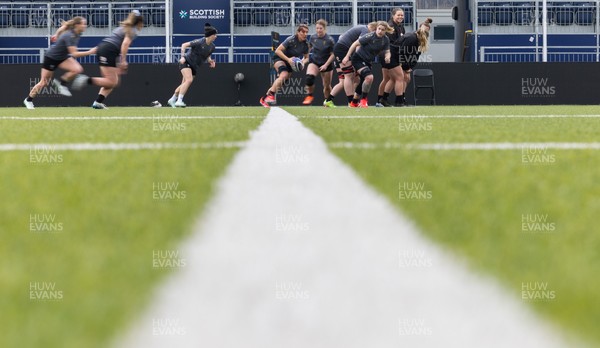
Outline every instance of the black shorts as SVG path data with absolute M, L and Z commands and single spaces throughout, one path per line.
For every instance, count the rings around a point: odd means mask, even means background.
M 399 56 L 396 54 L 392 54 L 390 58 L 390 63 L 385 63 L 384 56 L 381 57 L 382 64 L 382 68 L 389 69 L 393 69 L 401 65 L 399 60 Z
M 281 71 L 286 71 L 290 73 L 290 74 L 294 72 L 294 71 L 291 66 L 286 62 L 277 57 L 273 59 L 273 66 L 279 61 L 281 61 L 285 63 L 285 65 L 278 68 L 277 71 L 277 75 L 279 75 Z
M 191 69 L 192 73 L 192 76 L 196 76 L 196 67 L 192 65 L 191 66 L 187 60 L 186 59 L 185 63 L 181 64 L 181 63 L 178 64 L 179 70 L 181 70 L 185 68 L 187 68 Z
M 55 71 L 58 66 L 68 58 L 67 58 L 63 60 L 57 60 L 44 56 L 43 65 L 43 69 L 45 69 L 51 71 Z
M 333 51 L 335 58 L 334 63 L 336 68 L 341 68 L 341 63 L 345 57 L 348 52 L 349 48 L 347 46 L 335 43 L 337 44 L 334 45 L 334 49 Z
M 114 45 L 108 42 L 102 42 L 98 45 L 97 54 L 98 63 L 100 66 L 117 67 L 117 58 L 120 54 L 120 49 Z
M 319 68 L 324 64 L 320 64 L 314 61 L 313 60 L 311 56 L 309 59 L 309 64 L 311 63 L 317 65 L 318 69 Z M 332 66 L 335 64 L 329 64 L 325 71 L 321 71 L 323 72 L 327 72 L 332 71 L 334 67 Z
M 353 68 L 354 66 L 354 70 L 358 73 L 359 70 L 367 66 L 370 70 L 372 66 L 373 65 L 369 62 L 365 62 L 358 54 L 353 54 L 351 58 L 351 61 Z

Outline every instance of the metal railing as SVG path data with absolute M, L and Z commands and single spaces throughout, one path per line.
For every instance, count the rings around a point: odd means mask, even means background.
M 507 46 L 481 46 L 479 58 L 480 62 L 542 62 L 542 47 Z M 600 46 L 548 46 L 548 62 L 600 62 Z

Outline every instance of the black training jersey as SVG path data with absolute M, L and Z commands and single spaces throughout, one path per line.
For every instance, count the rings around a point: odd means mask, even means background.
M 124 26 L 120 26 L 115 28 L 110 36 L 103 39 L 104 42 L 108 42 L 114 45 L 120 49 L 126 35 L 127 37 L 128 35 L 133 42 L 138 35 L 138 29 L 134 27 L 130 29 L 129 34 L 127 35 L 127 30 Z
M 415 67 L 420 56 L 419 47 L 419 41 L 416 32 L 413 32 L 405 35 L 404 39 L 401 44 L 400 51 L 400 62 L 402 65 L 404 70 L 407 70 L 408 68 L 412 69 Z
M 352 28 L 347 31 L 340 36 L 337 43 L 343 45 L 347 47 L 349 47 L 357 40 L 362 36 L 368 33 L 369 33 L 368 27 L 365 25 L 359 25 L 357 26 Z
M 395 30 L 393 31 L 395 32 L 386 34 L 390 40 L 390 43 L 391 49 L 398 48 L 401 44 L 402 40 L 404 39 L 405 31 L 404 25 L 402 23 L 400 24 L 395 23 L 392 19 L 387 23 Z
M 185 53 L 185 59 L 190 65 L 199 66 L 205 61 L 209 58 L 216 48 L 213 42 L 210 44 L 206 43 L 206 37 L 201 39 L 197 39 L 190 42 L 190 49 L 186 55 Z
M 305 54 L 309 54 L 309 47 L 307 41 L 301 42 L 298 39 L 296 35 L 286 38 L 282 44 L 284 48 L 283 53 L 288 57 L 294 57 L 303 58 Z M 280 59 L 276 54 L 274 59 Z
M 77 46 L 81 35 L 77 35 L 74 31 L 70 30 L 60 35 L 55 44 L 46 52 L 45 56 L 49 58 L 54 60 L 61 61 L 67 59 L 69 55 L 68 47 L 73 46 Z
M 321 65 L 327 62 L 333 50 L 335 43 L 333 39 L 329 34 L 325 34 L 323 37 L 319 37 L 315 34 L 310 37 L 309 41 L 311 48 L 311 56 L 313 61 L 318 64 Z
M 390 45 L 389 38 L 385 35 L 382 37 L 378 37 L 375 32 L 371 32 L 360 37 L 359 40 L 360 46 L 357 50 L 355 54 L 362 58 L 365 62 L 370 62 L 374 61 L 375 57 L 379 54 L 384 51 L 389 50 Z

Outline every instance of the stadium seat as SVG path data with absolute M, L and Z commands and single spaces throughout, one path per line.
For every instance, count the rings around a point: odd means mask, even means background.
M 72 16 L 74 17 L 79 16 L 85 18 L 88 23 L 88 25 L 90 25 L 90 21 L 89 10 L 90 5 L 89 4 L 79 3 L 74 2 L 72 6 Z
M 108 11 L 108 4 L 102 4 L 98 3 L 92 5 L 92 9 L 90 11 L 90 24 L 92 27 L 103 28 L 107 27 L 109 22 Z
M 358 1 L 357 6 L 357 14 L 358 24 L 367 24 L 373 21 L 373 5 L 371 1 Z
M 489 26 L 493 24 L 494 22 L 494 7 L 492 3 L 479 3 L 478 8 L 478 25 L 481 26 Z
M 139 5 L 132 3 L 134 7 L 133 9 L 135 9 L 139 10 L 142 15 L 144 19 L 144 27 L 148 27 L 153 25 L 152 20 L 152 15 L 151 4 L 149 3 L 143 3 Z
M 276 26 L 289 26 L 291 17 L 291 9 L 289 3 L 281 2 L 273 2 L 273 24 Z
M 10 27 L 10 5 L 6 4 L 0 4 L 0 28 L 6 28 Z
M 12 10 L 11 21 L 12 27 L 17 28 L 25 28 L 29 27 L 30 9 L 30 5 L 20 4 L 14 4 Z
M 152 22 L 153 26 L 162 27 L 166 26 L 165 25 L 165 6 L 164 2 L 157 2 L 152 5 Z
M 47 12 L 48 14 L 48 8 L 46 4 L 42 3 L 33 3 L 31 9 L 31 26 L 35 28 L 43 28 L 47 27 L 48 23 Z
M 574 12 L 571 3 L 563 2 L 556 2 L 551 5 L 553 9 L 554 15 L 554 19 L 556 24 L 562 26 L 568 26 L 574 24 Z
M 236 4 L 234 10 L 234 24 L 237 26 L 246 27 L 252 25 L 252 4 L 247 3 Z
M 340 26 L 348 26 L 352 24 L 352 2 L 336 2 L 334 6 L 333 13 L 334 13 L 333 20 L 332 24 Z
M 430 105 L 435 105 L 435 95 L 434 74 L 431 69 L 414 69 L 413 72 L 413 83 L 414 101 L 416 106 L 420 100 L 427 100 L 432 104 Z M 418 92 L 422 90 L 429 91 L 430 98 L 420 97 L 424 94 Z
M 374 13 L 373 11 L 374 19 L 372 20 L 377 20 L 388 21 L 391 17 L 391 12 L 393 8 L 393 2 L 374 2 Z
M 71 4 L 66 4 L 52 4 L 51 10 L 52 14 L 52 23 L 55 28 L 61 27 L 62 21 L 69 21 L 72 17 L 72 11 Z
M 576 3 L 573 5 L 575 12 L 575 23 L 578 25 L 590 26 L 595 24 L 595 3 Z
M 495 5 L 495 21 L 496 25 L 504 26 L 513 25 L 513 10 L 512 3 L 508 2 L 496 2 Z
M 328 23 L 332 23 L 333 13 L 333 3 L 329 2 L 317 2 L 319 3 L 315 3 L 314 16 L 314 22 L 315 22 L 319 19 L 323 19 L 327 21 Z
M 295 25 L 303 24 L 312 25 L 313 10 L 313 6 L 311 2 L 296 2 L 295 5 Z
M 116 2 L 112 4 L 113 20 L 113 26 L 116 27 L 121 22 L 127 18 L 129 14 L 132 10 L 132 4 L 128 2 Z
M 264 3 L 254 3 L 254 25 L 262 27 L 269 26 L 271 25 L 271 5 Z
M 534 7 L 533 3 L 526 2 L 520 3 L 514 3 L 515 8 L 514 13 L 515 18 L 514 21 L 516 25 L 529 25 L 533 23 L 534 13 Z

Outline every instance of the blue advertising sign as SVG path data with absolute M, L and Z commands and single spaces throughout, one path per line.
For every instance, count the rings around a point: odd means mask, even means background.
M 207 22 L 217 29 L 219 33 L 224 34 L 230 33 L 230 17 L 231 13 L 229 0 L 173 0 L 173 34 L 189 34 L 198 35 L 204 33 L 204 26 Z

